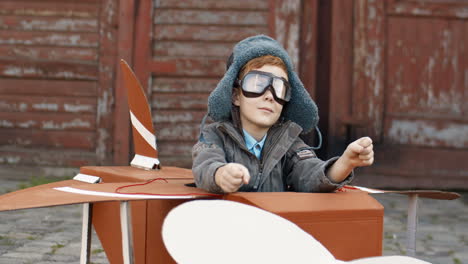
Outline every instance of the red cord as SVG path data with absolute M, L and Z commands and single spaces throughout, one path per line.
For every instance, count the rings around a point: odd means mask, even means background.
M 346 189 L 356 190 L 360 190 L 358 188 L 348 185 L 346 185 L 342 187 L 341 188 L 336 190 L 338 192 L 344 192 L 348 191 Z
M 137 192 L 139 193 L 133 193 L 121 192 L 120 190 L 125 188 L 137 186 L 141 186 L 146 185 L 158 180 L 162 180 L 168 183 L 168 180 L 164 178 L 156 178 L 143 183 L 141 183 L 133 184 L 121 186 L 117 188 L 116 188 L 115 192 L 120 194 L 139 195 L 144 195 L 165 196 L 185 196 L 190 195 L 203 196 L 207 196 L 218 197 L 222 196 L 221 194 L 203 193 L 194 193 L 174 194 L 168 194 L 148 193 L 143 193 Z

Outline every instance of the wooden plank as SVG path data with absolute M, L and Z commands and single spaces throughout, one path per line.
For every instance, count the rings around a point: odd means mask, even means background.
M 202 9 L 207 9 L 211 10 L 216 9 L 241 10 L 263 10 L 268 9 L 268 3 L 265 1 L 238 0 L 237 1 L 225 0 L 191 0 L 181 1 L 165 0 L 161 0 L 156 2 L 158 3 L 157 8 L 179 8 Z
M 265 11 L 245 11 L 223 10 L 202 10 L 170 9 L 158 9 L 157 13 L 154 17 L 154 23 L 158 25 L 165 24 L 183 24 L 185 25 L 189 24 L 202 25 L 241 25 L 245 26 L 250 25 L 254 26 L 259 25 L 267 25 L 268 13 Z
M 35 46 L 42 45 L 56 46 L 71 47 L 98 47 L 98 39 L 99 35 L 96 33 L 87 33 L 65 32 L 60 32 L 20 31 L 0 31 L 0 44 L 7 45 L 31 45 Z
M 383 145 L 374 145 L 377 162 L 372 167 L 358 168 L 359 177 L 356 178 L 356 185 L 362 185 L 379 188 L 386 187 L 411 189 L 409 188 L 444 189 L 459 189 L 468 188 L 468 162 L 460 162 L 466 159 L 466 150 L 459 150 L 436 148 L 417 147 L 401 145 Z
M 36 95 L 56 96 L 87 97 L 92 97 L 96 95 L 97 89 L 97 84 L 93 81 L 63 80 L 36 80 L 14 79 L 7 79 L 3 78 L 0 82 L 0 94 L 4 95 L 8 94 L 13 95 L 25 95 L 29 96 Z
M 193 146 L 197 142 L 194 140 L 190 141 L 172 140 L 162 140 L 158 141 L 159 153 L 161 153 L 160 158 L 164 166 L 174 166 L 186 168 L 192 168 L 192 163 L 191 150 Z
M 180 123 L 176 125 L 169 123 L 159 123 L 157 127 L 157 139 L 161 141 L 171 140 L 173 141 L 177 140 L 178 141 L 190 141 L 195 143 L 198 139 L 199 133 L 199 129 L 200 123 Z
M 7 112 L 62 112 L 82 114 L 89 113 L 96 113 L 96 100 L 93 98 L 60 97 L 45 96 L 28 96 L 28 97 L 12 95 L 1 95 L 0 102 L 0 111 Z
M 163 110 L 178 110 L 182 109 L 187 110 L 207 110 L 207 101 L 208 95 L 202 94 L 153 94 L 151 100 L 151 104 L 156 111 Z
M 158 75 L 167 74 L 173 74 L 177 72 L 176 60 L 152 60 L 151 62 L 147 62 L 149 70 L 149 72 L 154 73 Z
M 217 85 L 220 79 L 218 78 L 199 78 L 181 77 L 177 78 L 163 77 L 156 77 L 152 79 L 152 92 L 165 93 L 167 92 L 172 93 L 210 93 Z
M 205 111 L 193 111 L 195 110 L 190 111 L 182 110 L 183 111 L 177 110 L 167 111 L 163 110 L 159 110 L 152 113 L 153 120 L 156 128 L 162 123 L 180 124 L 181 123 L 199 123 L 202 119 L 206 113 Z
M 386 90 L 387 103 L 386 110 L 387 114 L 400 114 L 417 115 L 447 120 L 456 119 L 467 119 L 463 106 L 467 103 L 466 92 L 468 88 L 465 73 L 468 66 L 466 59 L 466 30 L 468 26 L 467 21 L 457 20 L 449 21 L 437 18 L 391 17 L 388 21 L 388 51 L 387 76 L 388 84 Z
M 229 42 L 225 43 L 217 42 L 191 41 L 186 42 L 172 41 L 156 41 L 153 45 L 153 55 L 159 57 L 167 56 L 168 57 L 192 57 L 201 56 L 206 58 L 215 57 L 219 57 L 225 59 L 232 53 L 232 49 L 235 44 L 234 42 Z
M 77 18 L 55 17 L 43 17 L 23 16 L 19 16 L 5 15 L 0 17 L 0 29 L 6 30 L 29 31 L 55 31 L 78 32 L 98 32 L 98 24 L 96 18 Z
M 354 10 L 356 19 L 354 27 L 354 62 L 353 67 L 354 71 L 353 82 L 352 107 L 353 119 L 367 121 L 367 126 L 360 128 L 354 128 L 357 137 L 366 135 L 371 137 L 375 143 L 381 141 L 383 121 L 384 106 L 385 56 L 385 46 L 386 38 L 385 25 L 386 21 L 385 12 L 385 1 L 355 0 Z
M 46 131 L 34 129 L 1 129 L 0 145 L 10 145 L 20 147 L 26 147 L 30 149 L 39 148 L 46 148 L 75 149 L 93 151 L 95 147 L 95 132 L 75 131 Z
M 151 48 L 152 45 L 154 32 L 152 28 L 153 25 L 152 20 L 152 14 L 156 14 L 153 4 L 157 4 L 153 1 L 139 1 L 135 9 L 137 10 L 136 19 L 136 24 L 139 25 L 135 27 L 135 43 L 138 43 L 138 48 L 134 50 L 134 71 L 142 86 L 144 91 L 147 96 L 150 94 L 150 88 L 149 83 L 151 76 L 151 69 L 149 69 L 150 62 L 152 57 Z
M 5 15 L 39 16 L 75 17 L 83 17 L 81 18 L 97 17 L 99 12 L 98 1 L 52 1 L 44 0 L 40 1 L 28 0 L 2 0 L 0 3 L 0 14 Z
M 210 25 L 212 26 L 190 25 L 160 25 L 154 28 L 154 41 L 168 40 L 183 41 L 208 41 L 237 42 L 249 36 L 260 34 L 268 34 L 268 27 L 264 26 L 233 27 L 229 26 L 218 26 Z
M 162 154 L 161 156 L 160 154 L 160 160 L 163 161 L 163 165 L 161 166 L 175 166 L 188 169 L 192 168 L 192 160 L 191 156 L 187 155 L 183 156 L 174 156 Z
M 308 91 L 312 98 L 315 98 L 316 90 L 316 69 L 317 61 L 318 25 L 318 0 L 304 0 L 301 7 L 301 12 L 299 54 L 300 59 L 297 71 L 307 91 Z
M 54 130 L 73 130 L 92 131 L 96 129 L 95 116 L 90 114 L 80 114 L 80 115 L 64 113 L 40 113 L 22 112 L 10 113 L 0 112 L 0 128 L 18 128 L 31 129 Z
M 117 54 L 118 48 L 116 44 L 118 40 L 118 33 L 116 25 L 118 25 L 118 3 L 114 0 L 101 0 L 99 20 L 100 29 L 99 40 L 99 70 L 98 74 L 97 107 L 98 110 L 96 118 L 96 152 L 97 162 L 99 165 L 112 164 L 113 158 L 112 151 L 113 141 L 112 137 L 113 129 L 113 118 L 112 105 L 114 101 L 114 88 L 116 76 L 115 73 L 118 65 Z
M 317 80 L 316 75 L 318 60 L 318 41 L 319 5 L 318 0 L 306 0 L 301 2 L 300 22 L 299 55 L 298 67 L 296 70 L 307 91 L 315 102 L 317 99 Z M 301 137 L 308 145 L 317 145 L 318 143 L 317 137 L 315 131 L 304 135 Z
M 347 127 L 348 124 L 343 123 L 343 118 L 351 114 L 351 96 L 353 88 L 352 84 L 353 72 L 352 66 L 353 56 L 353 1 L 340 1 L 336 0 L 325 5 L 321 5 L 318 32 L 319 38 L 318 51 L 317 98 L 317 102 L 320 112 L 320 126 L 324 135 L 324 151 L 326 151 L 328 156 L 341 155 L 342 151 L 346 148 L 348 134 Z
M 152 72 L 159 76 L 173 76 L 196 77 L 214 77 L 219 78 L 223 76 L 225 72 L 226 68 L 226 59 L 208 58 L 199 57 L 195 58 L 181 58 L 173 59 L 161 58 L 156 61 L 153 61 L 149 66 Z
M 76 167 L 87 166 L 96 164 L 96 155 L 94 152 L 90 152 L 62 149 L 53 150 L 46 148 L 36 148 L 32 149 L 20 148 L 14 147 L 16 148 L 0 149 L 0 164 L 4 165 L 27 166 L 31 165 L 36 166 L 46 166 L 59 167 L 63 166 L 68 167 Z
M 277 0 L 268 0 L 268 9 L 269 14 L 268 25 L 268 30 L 269 34 L 268 35 L 273 38 L 276 39 L 276 19 L 275 14 L 276 10 Z
M 97 61 L 98 56 L 96 48 L 58 47 L 40 47 L 32 46 L 10 45 L 4 45 L 0 47 L 0 54 L 2 54 L 2 57 L 6 59 L 13 58 L 18 59 L 41 60 L 67 61 L 84 62 L 93 62 Z
M 117 67 L 117 73 L 115 87 L 115 97 L 113 137 L 113 148 L 114 150 L 113 165 L 129 165 L 130 141 L 130 134 L 129 109 L 127 99 L 127 91 L 123 80 L 121 67 Z M 133 64 L 134 37 L 135 15 L 135 1 L 119 0 L 119 16 L 118 20 L 119 28 L 117 33 L 119 41 L 118 42 L 118 59 L 124 59 L 132 68 Z
M 191 152 L 193 145 L 197 142 L 195 141 L 185 141 L 177 140 L 173 141 L 167 140 L 160 140 L 162 141 L 158 141 L 158 146 L 160 153 L 166 153 L 168 157 L 169 156 L 175 156 L 173 157 L 182 156 L 191 156 Z
M 98 67 L 94 64 L 77 63 L 54 61 L 40 61 L 24 60 L 0 59 L 0 76 L 23 78 L 44 78 L 63 79 L 86 80 L 97 80 Z
M 274 26 L 274 36 L 277 41 L 282 44 L 285 49 L 288 53 L 295 68 L 297 69 L 299 64 L 299 49 L 300 27 L 300 22 L 301 0 L 275 0 L 274 6 L 274 10 L 270 12 L 270 16 L 274 16 L 275 25 Z
M 419 1 L 397 0 L 389 0 L 387 6 L 387 14 L 394 16 L 407 16 L 428 17 L 434 18 L 436 17 L 441 18 L 468 19 L 468 7 L 466 1 L 449 0 L 439 1 Z
M 444 120 L 425 120 L 421 118 L 412 119 L 407 117 L 399 118 L 391 118 L 387 117 L 385 124 L 385 142 L 401 145 L 410 145 L 428 147 L 432 147 L 436 149 L 445 148 L 463 149 L 468 150 L 468 122 L 462 123 L 457 123 Z

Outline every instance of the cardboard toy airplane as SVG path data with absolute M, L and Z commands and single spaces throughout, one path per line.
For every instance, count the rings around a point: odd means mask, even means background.
M 13 192 L 0 196 L 0 211 L 83 203 L 83 230 L 82 263 L 89 262 L 89 235 L 91 218 L 110 263 L 122 263 L 122 255 L 125 263 L 133 263 L 133 249 L 135 254 L 135 263 L 153 263 L 153 259 L 160 261 L 173 261 L 165 250 L 160 232 L 163 219 L 172 208 L 188 200 L 205 198 L 214 198 L 238 200 L 240 196 L 247 203 L 253 203 L 251 198 L 270 197 L 266 193 L 215 195 L 200 189 L 185 185 L 193 182 L 192 170 L 176 167 L 162 166 L 159 160 L 155 133 L 151 116 L 151 111 L 144 92 L 138 80 L 126 62 L 121 60 L 120 65 L 124 83 L 128 93 L 128 101 L 133 134 L 133 142 L 135 154 L 129 166 L 88 166 L 80 168 L 80 173 L 72 180 L 51 183 Z M 405 191 L 386 191 L 353 186 L 347 186 L 340 190 L 340 197 L 358 197 L 352 193 L 393 193 L 406 194 L 411 197 L 410 210 L 412 212 L 408 222 L 410 235 L 415 233 L 417 196 L 438 199 L 455 199 L 460 196 L 455 193 L 429 190 Z M 273 198 L 287 201 L 292 196 L 307 199 L 328 194 L 304 194 L 282 193 Z M 163 257 L 153 256 L 155 245 L 161 249 Z M 130 212 L 127 201 L 144 200 L 136 203 Z M 120 216 L 119 213 L 119 203 L 111 203 L 120 201 Z M 349 259 L 355 255 L 348 255 Z M 131 238 L 133 232 L 135 239 Z M 115 218 L 120 218 L 121 223 Z M 131 244 L 134 240 L 135 247 Z M 119 244 L 123 241 L 124 245 Z

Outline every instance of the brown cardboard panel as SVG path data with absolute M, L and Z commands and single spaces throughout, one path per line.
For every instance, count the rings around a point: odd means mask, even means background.
M 365 192 L 349 192 L 347 193 L 236 193 L 227 195 L 226 199 L 253 205 L 281 216 L 293 222 L 320 241 L 337 259 L 348 260 L 373 256 L 380 256 L 382 252 L 383 226 L 383 206 Z

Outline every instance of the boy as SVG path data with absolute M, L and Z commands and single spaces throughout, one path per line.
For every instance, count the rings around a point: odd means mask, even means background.
M 288 54 L 279 43 L 267 36 L 261 35 L 247 38 L 237 44 L 228 60 L 227 71 L 215 89 L 210 95 L 208 102 L 208 114 L 215 122 L 205 127 L 203 121 L 199 141 L 193 148 L 193 170 L 196 186 L 215 193 L 226 193 L 240 191 L 267 191 L 330 192 L 350 182 L 353 177 L 353 167 L 366 166 L 373 164 L 373 147 L 371 139 L 367 137 L 359 139 L 349 145 L 341 157 L 336 157 L 326 161 L 318 159 L 312 149 L 299 138 L 299 134 L 308 132 L 318 124 L 317 107 L 306 91 L 294 70 Z

